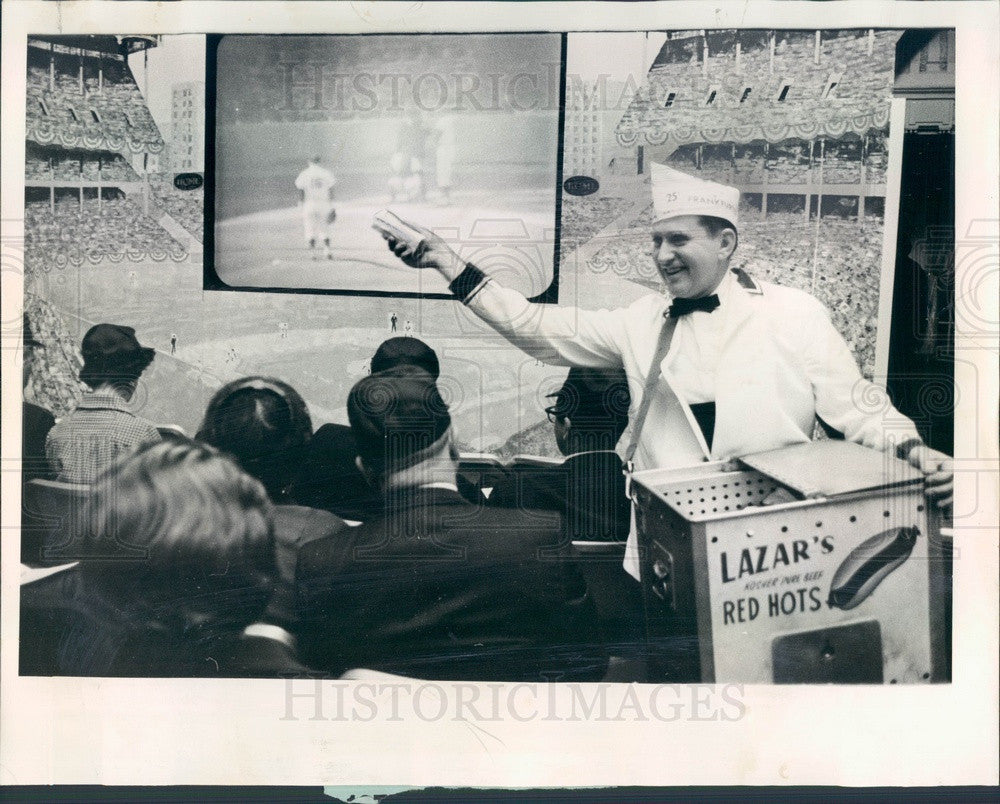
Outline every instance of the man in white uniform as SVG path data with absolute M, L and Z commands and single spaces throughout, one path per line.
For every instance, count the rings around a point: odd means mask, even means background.
M 632 401 L 629 426 L 640 431 L 631 458 L 636 469 L 686 466 L 705 460 L 721 460 L 811 440 L 818 417 L 850 440 L 875 449 L 894 452 L 925 472 L 927 495 L 942 507 L 950 506 L 952 481 L 951 459 L 923 444 L 912 422 L 895 409 L 882 389 L 862 378 L 851 352 L 820 302 L 802 291 L 758 281 L 743 272 L 728 269 L 737 241 L 738 189 L 693 178 L 664 165 L 651 165 L 655 221 L 652 226 L 652 256 L 670 297 L 650 293 L 625 308 L 594 311 L 530 304 L 521 293 L 503 287 L 474 266 L 463 262 L 441 239 L 424 229 L 425 245 L 415 256 L 404 243 L 388 242 L 398 256 L 413 267 L 436 267 L 450 282 L 450 289 L 476 314 L 517 347 L 549 364 L 601 368 L 625 367 Z M 638 560 L 633 533 L 625 559 L 625 568 L 638 579 Z M 648 385 L 649 401 L 644 416 L 642 408 Z
M 332 172 L 321 166 L 321 157 L 317 155 L 313 157 L 309 165 L 296 177 L 295 186 L 300 192 L 300 200 L 303 217 L 305 239 L 313 255 L 313 259 L 317 258 L 314 250 L 318 240 L 322 240 L 325 258 L 329 259 L 333 258 L 330 246 L 329 228 L 336 216 L 333 206 L 333 190 L 336 180 Z

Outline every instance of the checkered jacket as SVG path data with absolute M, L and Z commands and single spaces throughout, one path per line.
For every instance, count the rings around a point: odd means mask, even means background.
M 132 452 L 144 444 L 161 441 L 161 437 L 153 424 L 131 412 L 124 401 L 115 394 L 85 394 L 74 411 L 55 424 L 46 438 L 46 453 L 50 465 L 60 481 L 87 484 L 93 483 L 102 472 L 116 462 L 119 458 Z

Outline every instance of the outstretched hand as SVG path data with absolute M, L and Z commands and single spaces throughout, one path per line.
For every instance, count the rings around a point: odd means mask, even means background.
M 441 272 L 447 279 L 451 280 L 458 276 L 464 267 L 464 261 L 447 245 L 443 239 L 427 228 L 407 221 L 408 225 L 421 233 L 424 242 L 415 250 L 406 243 L 383 233 L 389 247 L 398 258 L 408 266 L 419 269 L 434 268 Z
M 925 492 L 928 499 L 935 502 L 939 509 L 950 509 L 953 501 L 953 465 L 951 457 L 943 453 L 923 445 L 912 448 L 907 457 L 907 462 L 925 474 Z

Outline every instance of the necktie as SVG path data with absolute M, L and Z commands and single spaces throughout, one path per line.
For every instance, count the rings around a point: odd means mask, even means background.
M 717 294 L 713 294 L 708 296 L 696 298 L 675 298 L 670 306 L 668 310 L 668 315 L 673 318 L 677 318 L 688 314 L 694 311 L 702 311 L 710 313 L 720 306 L 720 301 Z

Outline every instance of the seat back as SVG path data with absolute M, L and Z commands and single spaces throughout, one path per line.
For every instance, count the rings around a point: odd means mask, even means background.
M 533 490 L 540 488 L 554 489 L 558 498 L 565 499 L 567 490 L 562 458 L 557 459 L 540 456 L 517 455 L 513 460 L 508 469 L 510 495 L 506 501 L 498 503 L 506 507 L 534 507 L 535 497 Z
M 178 425 L 172 424 L 157 424 L 156 428 L 162 439 L 166 441 L 178 440 L 185 441 L 189 438 L 183 428 Z
M 468 500 L 473 489 L 484 498 L 489 491 L 507 478 L 508 470 L 496 455 L 481 453 L 462 453 L 459 458 L 458 474 L 460 491 Z M 478 498 L 469 501 L 479 502 Z
M 414 677 L 400 675 L 364 668 L 351 668 L 344 672 L 339 678 L 342 680 L 353 680 L 385 683 L 404 682 L 419 680 Z
M 83 524 L 84 513 L 90 494 L 90 486 L 43 479 L 31 479 L 23 485 L 22 518 L 21 562 L 30 566 L 52 566 L 78 560 L 81 556 Z

